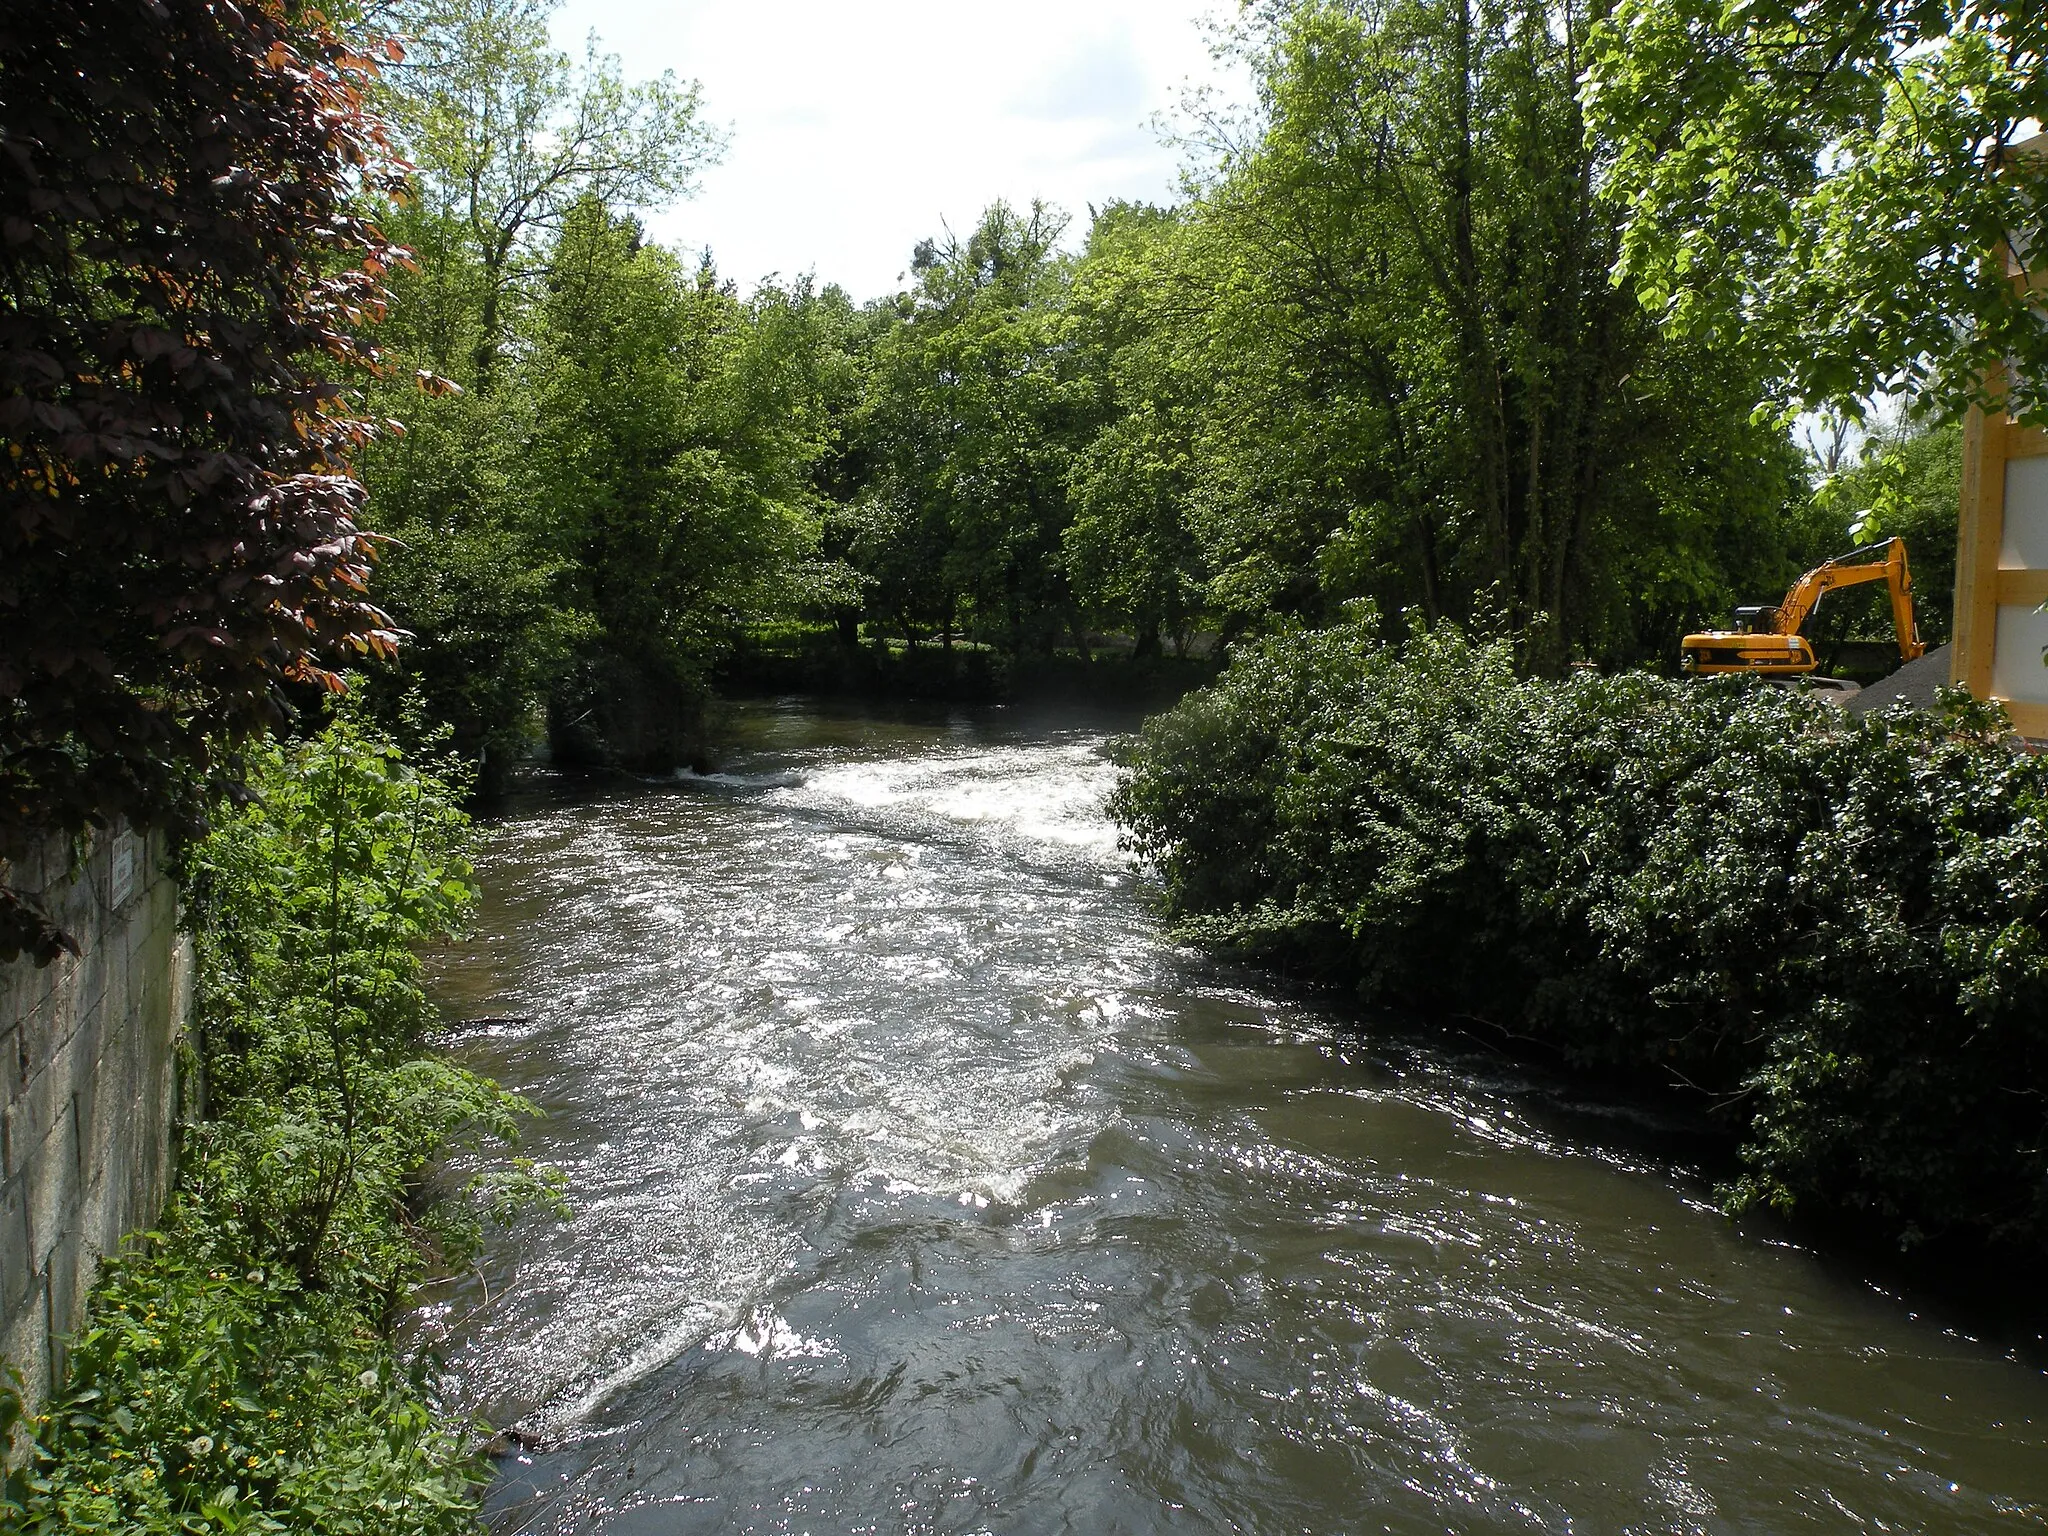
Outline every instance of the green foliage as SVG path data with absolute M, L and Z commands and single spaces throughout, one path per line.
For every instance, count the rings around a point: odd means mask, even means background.
M 458 806 L 466 782 L 458 762 L 410 765 L 395 745 L 345 714 L 312 740 L 267 745 L 251 764 L 255 799 L 220 818 L 193 860 L 192 884 L 207 916 L 199 934 L 202 1038 L 213 1117 L 193 1131 L 187 1153 L 186 1189 L 214 1216 L 231 1222 L 270 1263 L 288 1267 L 309 1287 L 395 1300 L 449 1241 L 460 1254 L 465 1224 L 418 1202 L 412 1180 L 454 1141 L 512 1140 L 521 1102 L 446 1061 L 416 1054 L 432 1013 L 418 982 L 417 945 L 452 933 L 474 898 L 463 848 L 468 821 Z
M 363 475 L 379 525 L 391 538 L 376 575 L 378 595 L 409 631 L 394 671 L 375 680 L 380 700 L 393 715 L 404 688 L 418 691 L 432 717 L 451 726 L 456 747 L 476 765 L 486 788 L 495 788 L 535 737 L 537 708 L 595 626 L 575 605 L 573 564 L 559 548 L 539 500 L 525 449 L 531 440 L 531 403 L 503 390 L 405 400 L 408 422 L 404 436 L 366 456 Z
M 1357 597 L 1446 618 L 1497 617 L 1516 639 L 1523 667 L 1556 670 L 1570 657 L 1670 661 L 1677 636 L 1758 591 L 1781 590 L 1808 560 L 1805 470 L 1783 431 L 1754 419 L 1760 376 L 1742 355 L 1663 336 L 1610 276 L 1623 218 L 1596 194 L 1615 150 L 1581 121 L 1577 74 L 1592 9 L 1406 0 L 1390 7 L 1308 2 L 1260 8 L 1239 36 L 1260 91 L 1253 131 L 1222 142 L 1214 169 L 1178 210 L 1115 204 L 1098 212 L 1079 257 L 1060 256 L 1048 215 L 992 207 L 972 237 L 920 247 L 916 287 L 896 300 L 870 349 L 859 424 L 870 468 L 846 555 L 868 580 L 867 621 L 914 638 L 963 632 L 1011 651 L 1047 648 L 1065 631 L 1085 651 L 1082 621 L 1131 632 L 1141 652 L 1212 626 L 1229 636 L 1289 621 L 1328 623 Z
M 837 335 L 852 311 L 838 292 L 767 286 L 744 302 L 706 267 L 691 272 L 669 250 L 643 243 L 638 227 L 586 201 L 566 218 L 518 384 L 535 412 L 526 452 L 537 501 L 552 509 L 547 532 L 568 565 L 575 602 L 592 620 L 579 681 L 554 693 L 555 718 L 596 716 L 602 752 L 638 766 L 664 767 L 686 757 L 705 667 L 749 624 L 786 617 L 830 601 L 834 572 L 818 559 L 824 508 L 812 482 L 834 427 L 826 401 L 844 391 Z
M 809 473 L 819 454 L 819 353 L 830 344 L 821 299 L 807 289 L 766 290 L 743 304 L 707 271 L 688 272 L 672 252 L 642 242 L 638 228 L 587 202 L 570 216 L 558 245 L 537 329 L 537 352 L 522 379 L 535 402 L 534 446 L 545 447 L 539 492 L 559 510 L 553 534 L 574 556 L 584 604 L 615 643 L 662 647 L 679 667 L 702 657 L 726 626 L 787 611 L 791 587 L 806 580 L 819 529 Z
M 698 87 L 666 75 L 629 85 L 615 56 L 600 54 L 593 39 L 580 66 L 552 45 L 548 21 L 561 0 L 399 0 L 379 9 L 378 24 L 406 40 L 406 63 L 385 73 L 381 104 L 405 153 L 417 167 L 422 215 L 455 238 L 431 246 L 438 285 L 445 294 L 453 276 L 468 293 L 460 318 L 468 342 L 467 377 L 486 389 L 538 276 L 549 268 L 546 248 L 573 206 L 592 197 L 623 213 L 664 203 L 691 190 L 701 169 L 717 160 L 722 138 L 702 121 Z M 436 367 L 452 374 L 455 356 L 443 351 Z
M 71 1386 L 40 1422 L 35 1450 L 6 1486 L 8 1530 L 30 1533 L 356 1533 L 415 1536 L 474 1531 L 475 1497 L 486 1471 L 458 1434 L 435 1421 L 418 1382 L 398 1371 L 387 1345 L 362 1319 L 335 1315 L 331 1298 L 309 1298 L 289 1275 L 247 1266 L 247 1257 L 219 1251 L 191 1232 L 152 1238 L 150 1250 L 111 1265 L 96 1291 L 88 1325 L 71 1346 Z
M 1349 600 L 1506 625 L 1525 669 L 1674 659 L 1677 636 L 1786 584 L 1816 556 L 1804 468 L 1783 430 L 1755 419 L 1760 365 L 1741 349 L 1663 333 L 1610 275 L 1626 214 L 1597 194 L 1619 151 L 1582 117 L 1578 75 L 1597 7 L 1415 0 L 1379 7 L 1311 0 L 1248 10 L 1238 41 L 1259 85 L 1258 113 L 1172 210 L 1112 203 L 1073 253 L 1057 209 L 991 204 L 971 231 L 920 243 L 907 290 L 862 308 L 805 281 L 742 296 L 709 269 L 646 243 L 630 211 L 682 191 L 712 145 L 689 92 L 658 82 L 637 96 L 609 64 L 577 80 L 544 40 L 545 0 L 409 0 L 397 10 L 420 42 L 384 87 L 422 170 L 421 197 L 389 218 L 418 260 L 395 275 L 387 345 L 410 364 L 380 386 L 380 404 L 410 429 L 366 466 L 380 526 L 397 536 L 380 589 L 413 637 L 404 666 L 491 781 L 547 717 L 557 751 L 657 769 L 696 756 L 703 681 L 751 628 L 829 618 L 840 639 L 985 644 L 1012 660 L 1127 632 L 1140 658 L 1218 628 L 1226 636 L 1335 619 Z M 466 395 L 419 394 L 415 371 L 447 375 Z
M 1669 329 L 1756 354 L 1781 396 L 1797 405 L 1848 408 L 1881 391 L 1904 392 L 1952 416 L 1978 394 L 1988 371 L 2016 361 L 2020 409 L 2039 415 L 2048 383 L 2048 331 L 1993 254 L 2011 238 L 2038 243 L 2048 209 L 2048 158 L 2005 153 L 2048 116 L 2048 30 L 2035 0 L 1779 0 L 1731 5 L 1690 0 L 1622 0 L 1592 38 L 1586 99 L 1589 122 L 1619 145 L 1607 191 L 1629 221 L 1619 268 Z
M 1073 305 L 1090 369 L 1103 376 L 1111 417 L 1075 456 L 1068 477 L 1074 517 L 1063 536 L 1063 561 L 1078 597 L 1097 615 L 1132 628 L 1141 654 L 1156 646 L 1162 629 L 1184 653 L 1192 630 L 1210 609 L 1210 564 L 1193 515 L 1205 468 L 1198 443 L 1206 379 L 1186 356 L 1189 329 L 1175 303 L 1189 297 L 1181 252 L 1188 224 L 1174 212 L 1118 203 L 1098 213 L 1076 279 Z
M 1817 498 L 1835 528 L 1847 523 L 1847 542 L 1858 545 L 1893 536 L 1905 538 L 1912 568 L 1915 608 L 1923 638 L 1931 645 L 1942 644 L 1952 636 L 1963 455 L 1961 423 L 1934 425 L 1910 421 L 1891 431 L 1872 435 L 1856 462 L 1824 482 Z M 1852 594 L 1840 594 L 1807 631 L 1824 640 L 1832 635 L 1890 640 L 1895 632 L 1881 588 L 1871 588 L 1859 603 Z
M 1087 649 L 1059 556 L 1069 520 L 1068 482 L 1073 456 L 1098 424 L 1100 387 L 1073 340 L 1066 302 L 1071 263 L 1056 251 L 1065 218 L 1040 204 L 1025 214 L 999 202 L 988 208 L 971 237 L 921 244 L 913 260 L 918 286 L 900 299 L 899 322 L 874 341 L 859 427 L 869 442 L 874 466 L 852 559 L 873 587 L 872 608 L 894 620 L 912 643 L 922 631 L 964 632 L 1012 651 L 1049 651 L 1062 628 Z
M 820 558 L 827 502 L 818 488 L 856 385 L 845 342 L 857 315 L 838 290 L 765 286 L 749 299 L 642 238 L 638 226 L 589 197 L 561 213 L 537 293 L 518 315 L 518 348 L 495 366 L 493 387 L 443 395 L 394 394 L 389 406 L 409 418 L 405 437 L 371 454 L 364 473 L 381 526 L 398 541 L 384 562 L 380 592 L 413 636 L 382 694 L 388 715 L 409 678 L 492 783 L 524 752 L 546 715 L 559 725 L 557 746 L 657 768 L 688 757 L 706 669 L 747 625 L 829 607 L 850 589 L 844 567 Z M 418 299 L 400 334 L 427 366 L 477 333 L 472 294 L 457 280 L 447 323 L 432 268 L 398 279 L 401 300 Z
M 1759 387 L 1737 357 L 1661 339 L 1611 273 L 1621 216 L 1597 195 L 1615 151 L 1580 115 L 1578 70 L 1596 7 L 1405 0 L 1392 6 L 1296 3 L 1246 40 L 1261 79 L 1264 132 L 1232 154 L 1197 206 L 1189 257 L 1216 300 L 1205 316 L 1215 387 L 1203 527 L 1221 596 L 1253 614 L 1276 608 L 1321 623 L 1353 596 L 1451 618 L 1482 616 L 1505 623 L 1526 667 L 1554 671 L 1573 655 L 1620 661 L 1670 654 L 1673 615 L 1718 609 L 1732 595 L 1727 549 L 1747 543 L 1775 555 L 1798 466 L 1781 434 L 1751 424 Z
M 179 1185 L 163 1228 L 105 1270 L 70 1356 L 68 1383 L 33 1426 L 34 1447 L 7 1485 L 9 1528 L 29 1531 L 423 1533 L 472 1530 L 481 1470 L 463 1432 L 430 1409 L 423 1381 L 399 1364 L 385 1328 L 423 1272 L 467 1257 L 485 1220 L 532 1201 L 558 1205 L 556 1178 L 517 1161 L 443 1200 L 423 1180 L 429 1163 L 456 1148 L 510 1143 L 527 1105 L 419 1046 L 433 1016 L 420 987 L 416 945 L 451 933 L 472 903 L 458 763 L 409 764 L 394 744 L 344 712 L 315 738 L 257 748 L 248 767 L 253 799 L 219 815 L 187 871 L 199 922 L 199 1035 L 210 1117 L 186 1128 Z
M 633 84 L 594 47 L 579 69 L 548 41 L 553 0 L 410 0 L 364 13 L 409 38 L 404 63 L 383 72 L 381 100 L 418 172 L 415 198 L 388 209 L 387 227 L 415 253 L 410 268 L 391 274 L 395 300 L 380 337 L 403 363 L 377 389 L 377 404 L 407 430 L 371 454 L 364 471 L 378 528 L 394 537 L 377 589 L 410 636 L 399 670 L 375 680 L 384 715 L 415 685 L 492 789 L 550 720 L 559 750 L 666 768 L 692 753 L 707 667 L 751 621 L 789 619 L 845 596 L 845 571 L 818 558 L 825 508 L 817 489 L 853 387 L 841 340 L 856 316 L 842 294 L 799 283 L 742 298 L 713 274 L 644 241 L 631 213 L 686 193 L 721 146 L 701 117 L 696 87 L 665 77 Z
M 1994 710 L 1955 697 L 1944 715 L 1851 716 L 1797 694 L 1737 679 L 1683 684 L 1639 674 L 1519 681 L 1506 643 L 1477 644 L 1446 627 L 1388 645 L 1358 621 L 1240 651 L 1221 681 L 1153 722 L 1130 748 L 1114 811 L 1163 878 L 1168 909 L 1186 936 L 1355 985 L 1364 999 L 1468 1017 L 1600 1070 L 1713 1095 L 1746 1160 L 1732 1202 L 1847 1213 L 1899 1241 L 1950 1233 L 2038 1252 L 2048 1247 L 2048 1109 L 2030 1088 L 2048 1071 L 2048 1033 L 2039 1007 L 2048 967 L 2048 760 L 2017 753 Z

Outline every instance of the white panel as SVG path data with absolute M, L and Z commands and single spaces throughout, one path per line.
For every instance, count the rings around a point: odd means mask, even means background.
M 125 825 L 112 840 L 110 906 L 119 907 L 128 900 L 134 889 L 138 850 L 138 840 Z
M 1999 564 L 2004 569 L 2048 569 L 2048 456 L 2035 456 L 2007 461 L 2002 545 Z
M 2048 648 L 2048 614 L 2030 605 L 1999 605 L 1991 692 L 2001 698 L 2048 704 L 2048 665 L 2043 662 L 2044 648 Z

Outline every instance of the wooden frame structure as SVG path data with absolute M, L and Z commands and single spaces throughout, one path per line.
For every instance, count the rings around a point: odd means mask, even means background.
M 2018 425 L 2005 412 L 1971 409 L 1965 426 L 1951 680 L 1978 696 L 2003 702 L 2022 736 L 2048 741 L 2048 667 L 2042 660 L 2048 644 L 2048 614 L 2040 611 L 2048 599 L 2048 430 Z M 2015 285 L 2044 286 L 2043 274 L 2031 275 L 2009 249 L 1996 253 Z M 2048 134 L 2017 148 L 2019 153 L 2048 154 Z M 2002 369 L 1988 381 L 1994 397 L 2004 392 Z
M 2048 647 L 2048 615 L 2039 611 L 2048 600 L 2048 430 L 2018 426 L 2006 414 L 1971 410 L 1965 431 L 1951 679 L 1979 697 L 2002 701 L 2023 736 L 2048 740 L 2048 666 L 2043 663 L 2043 649 Z

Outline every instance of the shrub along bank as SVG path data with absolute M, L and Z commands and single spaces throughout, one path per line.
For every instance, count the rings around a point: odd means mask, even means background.
M 470 904 L 461 781 L 451 762 L 415 767 L 392 744 L 343 716 L 314 739 L 256 748 L 247 804 L 222 812 L 191 858 L 201 979 L 197 1061 L 206 1078 L 209 1117 L 185 1128 L 180 1183 L 163 1226 L 103 1271 L 62 1392 L 30 1427 L 34 1443 L 6 1483 L 0 1525 L 26 1532 L 378 1532 L 400 1536 L 471 1529 L 482 1472 L 470 1439 L 431 1410 L 423 1379 L 392 1350 L 387 1328 L 417 1278 L 467 1251 L 484 1215 L 530 1196 L 553 1199 L 550 1182 L 522 1163 L 448 1198 L 432 1197 L 422 1180 L 428 1162 L 460 1145 L 510 1142 L 525 1105 L 492 1084 L 420 1049 L 432 1012 L 419 983 L 418 944 L 453 932 Z
M 1354 986 L 1365 1000 L 1463 1016 L 1592 1068 L 1703 1095 L 1739 1142 L 1743 1172 L 1728 1202 L 1838 1216 L 1903 1243 L 1953 1236 L 2039 1253 L 2048 1241 L 2048 759 L 2017 753 L 1998 712 L 1957 697 L 1941 715 L 1854 715 L 1748 679 L 1680 683 L 1640 674 L 1519 680 L 1505 646 L 1476 643 L 1448 628 L 1388 644 L 1366 620 L 1241 651 L 1215 686 L 1187 698 L 1128 744 L 1114 807 L 1133 848 L 1160 871 L 1170 914 L 1188 939 Z

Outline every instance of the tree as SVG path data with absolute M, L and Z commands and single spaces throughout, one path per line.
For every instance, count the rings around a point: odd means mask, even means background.
M 1163 628 L 1183 654 L 1195 623 L 1205 610 L 1209 569 L 1189 516 L 1201 477 L 1197 443 L 1208 376 L 1185 365 L 1184 345 L 1205 296 L 1190 291 L 1179 249 L 1186 231 L 1176 212 L 1138 205 L 1115 204 L 1098 212 L 1076 279 L 1074 308 L 1090 356 L 1086 366 L 1106 380 L 1111 418 L 1075 458 L 1069 476 L 1074 518 L 1064 533 L 1062 562 L 1079 598 L 1109 623 L 1129 625 L 1140 657 L 1156 652 Z
M 477 789 L 492 796 L 533 741 L 541 703 L 569 665 L 576 645 L 591 632 L 591 618 L 577 607 L 574 565 L 557 536 L 555 509 L 546 504 L 531 460 L 533 404 L 516 390 L 504 389 L 393 401 L 406 414 L 404 436 L 377 445 L 361 462 L 377 527 L 389 540 L 377 574 L 377 595 L 403 626 L 407 637 L 394 668 L 372 674 L 372 694 L 391 728 L 402 729 L 405 698 L 417 689 L 432 717 L 452 727 L 452 744 L 476 769 Z
M 576 603 L 595 626 L 579 653 L 580 673 L 555 700 L 556 722 L 590 720 L 597 730 L 557 735 L 566 747 L 594 733 L 603 754 L 640 766 L 665 767 L 691 756 L 705 669 L 740 627 L 827 600 L 826 573 L 815 560 L 822 517 L 812 473 L 828 446 L 834 316 L 846 308 L 842 295 L 822 299 L 806 286 L 766 289 L 744 303 L 706 266 L 690 271 L 672 251 L 643 242 L 638 225 L 588 199 L 569 213 L 550 259 L 550 275 L 516 391 L 533 401 L 534 420 L 523 450 L 556 547 L 570 564 Z
M 366 104 L 375 66 L 282 0 L 226 8 L 196 0 L 68 0 L 0 17 L 0 426 L 8 446 L 0 471 L 0 858 L 16 857 L 41 835 L 76 832 L 123 814 L 141 824 L 196 816 L 193 780 L 226 742 L 278 723 L 288 682 L 339 688 L 336 654 L 390 650 L 394 636 L 364 592 L 375 554 L 348 462 L 374 429 L 346 408 L 337 381 L 377 366 L 361 330 L 383 312 L 387 272 L 404 257 L 357 209 L 361 191 L 395 192 L 395 169 Z M 0 956 L 29 944 L 47 958 L 60 938 L 14 894 L 0 890 Z
M 403 441 L 379 447 L 364 466 L 378 521 L 396 540 L 381 589 L 412 636 L 402 684 L 378 689 L 393 724 L 405 689 L 417 684 L 491 792 L 530 743 L 537 720 L 601 628 L 576 531 L 592 509 L 560 500 L 571 480 L 551 456 L 580 439 L 541 415 L 547 388 L 534 359 L 549 350 L 560 305 L 554 265 L 578 209 L 619 216 L 687 194 L 720 140 L 702 121 L 697 88 L 668 76 L 632 85 L 592 38 L 580 68 L 551 45 L 547 22 L 560 0 L 394 0 L 362 7 L 358 29 L 403 36 L 404 64 L 385 71 L 381 102 L 416 169 L 414 196 L 385 210 L 386 226 L 414 252 L 413 266 L 396 276 L 394 315 L 384 334 L 388 349 L 460 386 L 460 394 L 430 400 L 382 390 L 377 403 L 411 428 Z M 596 389 L 590 407 L 617 417 L 618 405 Z
M 1832 540 L 1825 554 L 1842 553 L 1844 524 L 1855 543 L 1898 535 L 1907 542 L 1913 578 L 1915 611 L 1923 639 L 1936 646 L 1952 637 L 1957 553 L 1957 517 L 1962 495 L 1963 432 L 1961 423 L 1905 419 L 1870 433 L 1853 459 L 1846 457 L 1823 485 L 1819 501 Z M 1894 633 L 1893 617 L 1881 586 L 1831 595 L 1828 607 L 1808 628 L 1824 639 L 1837 635 L 1858 640 L 1890 640 Z
M 1100 380 L 1086 370 L 1065 301 L 1073 263 L 1057 251 L 1066 216 L 1040 203 L 1023 213 L 999 202 L 988 207 L 970 237 L 921 242 L 913 259 L 917 286 L 900 300 L 902 321 L 874 344 L 864 425 L 876 457 L 870 504 L 868 558 L 890 549 L 912 558 L 863 566 L 879 579 L 878 606 L 914 639 L 920 624 L 951 635 L 957 623 L 1011 651 L 1051 650 L 1062 628 L 1086 652 L 1081 617 L 1060 564 L 1061 541 L 1070 518 L 1068 478 L 1073 456 L 1103 419 Z
M 1646 633 L 1646 583 L 1683 606 L 1719 606 L 1719 566 L 1682 559 L 1688 547 L 1718 544 L 1723 521 L 1766 535 L 1789 490 L 1793 460 L 1782 433 L 1750 424 L 1758 384 L 1739 356 L 1659 336 L 1628 289 L 1610 282 L 1622 213 L 1598 195 L 1614 151 L 1582 121 L 1576 91 L 1593 5 L 1513 0 L 1405 0 L 1374 6 L 1314 1 L 1282 7 L 1246 43 L 1261 78 L 1262 123 L 1251 141 L 1229 147 L 1181 242 L 1189 280 L 1210 296 L 1189 322 L 1210 376 L 1201 486 L 1187 513 L 1211 567 L 1210 597 L 1238 624 L 1277 610 L 1320 623 L 1355 596 L 1437 617 L 1481 617 L 1516 634 L 1524 666 L 1554 671 L 1575 651 L 1620 660 L 1669 651 L 1670 635 Z
M 472 261 L 477 303 L 471 356 L 474 383 L 487 388 L 505 337 L 507 302 L 526 296 L 545 249 L 570 209 L 589 197 L 621 213 L 663 204 L 690 191 L 701 168 L 715 160 L 722 140 L 702 119 L 698 86 L 679 83 L 671 73 L 629 86 L 615 56 L 600 54 L 593 34 L 580 68 L 551 45 L 546 21 L 561 0 L 399 0 L 381 20 L 407 41 L 406 62 L 393 76 L 386 103 L 407 154 L 418 166 L 419 193 L 427 217 L 457 226 L 467 242 L 447 254 Z
M 1765 0 L 1726 6 L 1701 0 L 1622 0 L 1593 36 L 1585 101 L 1592 126 L 1617 145 L 1607 189 L 1626 222 L 1618 270 L 1669 330 L 1755 351 L 1778 395 L 1796 407 L 1833 407 L 1859 417 L 1869 396 L 1902 393 L 1936 414 L 1958 415 L 2007 359 L 2018 364 L 2013 407 L 2032 420 L 2048 418 L 2048 331 L 2027 296 L 1991 256 L 2000 245 L 2039 251 L 2048 216 L 2048 156 L 2011 153 L 2017 140 L 2048 118 L 2048 14 L 2033 0 Z

